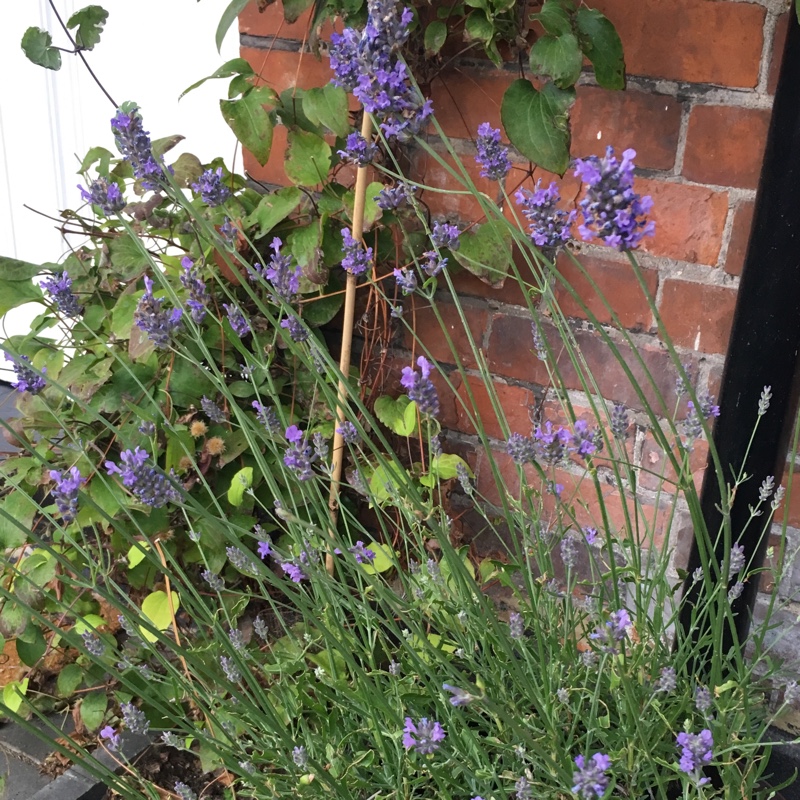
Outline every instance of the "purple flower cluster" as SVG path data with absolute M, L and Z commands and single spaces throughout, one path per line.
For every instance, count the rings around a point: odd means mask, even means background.
M 222 409 L 218 406 L 216 402 L 203 395 L 201 402 L 201 407 L 205 415 L 211 422 L 220 423 L 224 423 L 226 420 L 226 416 Z
M 129 114 L 119 110 L 111 122 L 117 147 L 124 159 L 130 163 L 133 169 L 135 177 L 141 181 L 143 188 L 150 190 L 156 189 L 158 180 L 165 176 L 162 167 L 155 159 L 152 152 L 152 145 L 148 132 L 144 131 L 142 118 L 138 113 L 138 108 L 134 107 Z
M 372 563 L 376 556 L 374 551 L 366 547 L 363 541 L 359 540 L 356 544 L 348 548 L 349 552 L 354 555 L 355 559 L 358 563 Z
M 121 704 L 121 710 L 125 726 L 132 734 L 146 735 L 149 730 L 150 724 L 144 712 L 130 702 Z
M 234 331 L 239 337 L 243 337 L 251 332 L 250 324 L 237 304 L 223 304 L 223 308 L 225 309 L 229 323 Z
M 16 358 L 6 353 L 5 357 L 6 361 L 11 361 L 15 372 L 17 380 L 11 384 L 18 392 L 29 392 L 34 395 L 42 391 L 46 385 L 46 379 L 43 377 L 47 370 L 45 366 L 41 369 L 41 375 L 37 374 L 30 366 L 31 362 L 29 356 L 21 355 Z
M 285 436 L 290 445 L 285 452 L 283 461 L 286 466 L 294 472 L 298 480 L 305 481 L 313 478 L 312 464 L 315 459 L 312 448 L 307 444 L 302 430 L 295 425 L 290 425 L 285 432 Z
M 344 228 L 342 231 L 343 242 L 345 255 L 341 263 L 342 268 L 349 273 L 355 276 L 359 276 L 365 272 L 371 264 L 373 255 L 373 249 L 369 247 L 364 248 L 361 242 L 354 239 L 348 229 Z
M 578 420 L 574 425 L 574 429 L 571 433 L 568 428 L 559 425 L 554 427 L 550 421 L 536 427 L 532 438 L 514 432 L 510 437 L 505 448 L 514 462 L 520 466 L 535 461 L 541 461 L 551 464 L 556 464 L 567 458 L 570 454 L 575 453 L 586 459 L 602 447 L 602 438 L 599 428 L 590 429 L 586 421 Z
M 92 182 L 88 191 L 80 184 L 77 186 L 84 201 L 100 207 L 103 212 L 107 217 L 115 214 L 122 210 L 126 205 L 119 187 L 115 182 L 109 182 L 102 178 L 100 178 Z
M 189 292 L 190 296 L 186 303 L 190 310 L 190 314 L 195 323 L 200 324 L 204 319 L 206 315 L 209 298 L 205 283 L 200 279 L 195 269 L 194 263 L 190 257 L 184 257 L 181 262 L 183 269 L 180 278 L 183 285 Z
M 373 143 L 367 141 L 359 132 L 351 132 L 346 139 L 345 149 L 337 151 L 340 156 L 345 160 L 352 162 L 362 167 L 366 166 L 374 160 L 378 152 L 378 147 Z
M 72 282 L 66 270 L 59 275 L 43 280 L 40 285 L 46 291 L 50 294 L 56 304 L 58 311 L 66 317 L 74 318 L 79 317 L 82 313 L 82 307 L 81 307 L 72 291 Z
M 100 736 L 104 741 L 106 748 L 111 752 L 115 752 L 121 746 L 121 735 L 110 725 L 106 725 L 100 732 Z
M 493 129 L 489 123 L 485 122 L 478 127 L 478 137 L 476 141 L 477 154 L 476 161 L 482 168 L 480 176 L 499 181 L 504 180 L 511 168 L 511 163 L 508 157 L 508 149 L 500 143 L 501 135 L 499 129 Z
M 603 627 L 598 627 L 595 632 L 589 635 L 590 639 L 598 640 L 603 650 L 611 654 L 617 654 L 617 644 L 625 639 L 627 635 L 627 629 L 632 623 L 629 615 L 626 610 L 622 609 L 611 613 L 609 619 Z
M 403 295 L 408 295 L 413 293 L 416 289 L 418 285 L 416 274 L 412 271 L 403 269 L 394 269 L 393 273 L 397 285 Z
M 310 336 L 310 331 L 302 322 L 299 317 L 292 315 L 282 320 L 280 324 L 281 328 L 287 329 L 291 338 L 295 342 L 305 342 Z
M 683 423 L 687 437 L 690 441 L 700 437 L 703 431 L 702 423 L 702 419 L 709 420 L 720 416 L 720 407 L 715 404 L 712 396 L 707 394 L 698 396 L 700 406 L 699 411 L 692 400 L 687 401 L 687 415 Z
M 471 702 L 476 699 L 474 696 L 465 690 L 446 683 L 441 687 L 452 695 L 448 700 L 453 707 L 460 707 L 468 705 Z
M 72 466 L 66 474 L 56 470 L 50 470 L 49 477 L 57 483 L 51 493 L 61 515 L 64 524 L 68 524 L 76 518 L 78 503 L 78 495 L 80 487 L 85 481 L 77 467 Z
M 433 754 L 440 747 L 440 743 L 446 738 L 446 732 L 438 721 L 431 721 L 425 716 L 415 723 L 410 717 L 406 717 L 402 740 L 404 747 L 408 750 L 413 749 L 420 754 L 427 755 Z
M 222 205 L 231 195 L 230 189 L 222 183 L 223 171 L 219 166 L 216 170 L 209 169 L 204 171 L 196 183 L 190 184 L 194 192 L 200 194 L 203 202 L 210 207 L 216 207 Z
M 406 140 L 421 130 L 423 123 L 432 112 L 430 101 L 424 101 L 412 83 L 405 63 L 398 58 L 397 53 L 408 37 L 413 14 L 409 8 L 401 8 L 395 0 L 369 0 L 367 25 L 361 33 L 351 28 L 345 28 L 342 34 L 332 34 L 329 63 L 334 72 L 334 83 L 352 92 L 362 105 L 366 113 L 374 114 L 380 121 L 381 129 L 386 137 Z
M 556 207 L 561 198 L 557 184 L 553 182 L 545 189 L 541 188 L 541 180 L 537 180 L 534 192 L 523 189 L 515 192 L 515 199 L 523 215 L 529 221 L 529 229 L 532 240 L 538 247 L 558 248 L 570 239 L 570 227 L 578 214 L 575 210 L 568 212 Z
M 435 247 L 440 248 L 447 248 L 453 251 L 458 250 L 460 243 L 459 239 L 460 235 L 460 230 L 456 225 L 442 222 L 435 222 L 431 234 L 431 240 Z
M 340 426 L 336 428 L 336 432 L 341 436 L 345 443 L 350 444 L 354 444 L 358 442 L 359 438 L 358 430 L 354 424 L 348 420 L 345 420 Z
M 181 494 L 170 479 L 162 473 L 158 472 L 155 467 L 148 465 L 149 453 L 145 450 L 137 446 L 134 450 L 124 450 L 120 455 L 121 467 L 111 461 L 105 461 L 105 467 L 108 474 L 120 474 L 123 483 L 137 498 L 141 502 L 153 508 L 160 508 L 170 501 L 175 502 L 180 500 Z
M 275 236 L 270 246 L 273 252 L 270 262 L 263 274 L 270 283 L 276 296 L 289 304 L 298 293 L 300 284 L 301 270 L 299 266 L 292 268 L 291 257 L 281 254 L 282 240 Z
M 440 406 L 437 391 L 429 376 L 432 369 L 430 362 L 423 356 L 419 356 L 416 362 L 421 371 L 417 371 L 411 367 L 404 367 L 402 371 L 401 384 L 407 391 L 409 399 L 417 403 L 420 413 L 436 417 L 439 414 Z
M 644 236 L 654 236 L 655 224 L 645 219 L 653 204 L 650 196 L 641 197 L 633 191 L 633 180 L 635 151 L 631 149 L 624 150 L 621 162 L 616 158 L 612 147 L 608 147 L 604 158 L 593 156 L 575 161 L 575 175 L 581 178 L 587 186 L 587 193 L 580 206 L 585 222 L 578 228 L 584 240 L 599 238 L 606 244 L 622 251 L 635 250 Z
M 157 348 L 168 348 L 173 333 L 181 326 L 182 310 L 174 308 L 171 313 L 163 309 L 164 298 L 155 299 L 153 293 L 153 281 L 149 276 L 144 276 L 145 292 L 140 300 L 134 313 L 134 320 L 138 328 L 144 332 Z
M 611 760 L 607 755 L 600 753 L 595 753 L 587 763 L 583 755 L 578 755 L 574 760 L 577 769 L 573 774 L 573 781 L 572 792 L 587 800 L 591 800 L 602 797 L 609 783 L 609 777 L 605 774 L 611 765 Z
M 713 738 L 710 729 L 704 729 L 698 735 L 685 732 L 678 734 L 676 742 L 681 749 L 679 765 L 680 770 L 689 775 L 700 785 L 707 783 L 709 779 L 702 777 L 702 768 L 713 759 Z
M 252 406 L 255 411 L 258 420 L 270 433 L 277 433 L 280 429 L 280 423 L 277 414 L 273 408 L 265 406 L 258 401 L 253 401 Z
M 409 202 L 410 199 L 414 194 L 417 188 L 404 182 L 400 182 L 394 187 L 386 187 L 381 190 L 378 195 L 374 198 L 378 207 L 384 210 L 394 210 Z

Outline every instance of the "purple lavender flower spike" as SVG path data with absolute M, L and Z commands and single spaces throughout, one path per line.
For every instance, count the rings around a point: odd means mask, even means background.
M 232 328 L 237 335 L 242 338 L 251 332 L 250 324 L 237 304 L 223 304 L 229 322 Z
M 409 8 L 401 8 L 395 0 L 369 0 L 367 23 L 362 33 L 346 27 L 342 34 L 333 34 L 331 38 L 330 63 L 334 73 L 334 83 L 353 93 L 363 106 L 365 111 L 376 116 L 386 137 L 405 140 L 419 132 L 432 111 L 431 102 L 423 100 L 411 82 L 406 65 L 397 57 L 397 52 L 408 37 L 413 14 Z
M 372 563 L 376 556 L 374 551 L 366 547 L 363 541 L 359 540 L 356 544 L 347 549 L 353 554 L 358 563 Z
M 541 188 L 541 180 L 537 180 L 534 192 L 523 189 L 515 192 L 515 199 L 524 217 L 528 220 L 530 235 L 535 245 L 545 248 L 560 248 L 570 239 L 570 228 L 578 213 L 574 210 L 570 212 L 557 208 L 557 203 L 561 200 L 557 184 L 553 182 L 545 189 Z
M 358 442 L 359 438 L 358 430 L 354 424 L 348 420 L 345 420 L 340 426 L 336 428 L 336 433 L 342 436 L 345 443 L 350 444 L 354 444 Z
M 42 281 L 40 286 L 51 295 L 56 304 L 58 311 L 66 317 L 75 318 L 81 315 L 83 310 L 72 291 L 71 287 L 72 283 L 71 279 L 66 271 Z
M 143 121 L 135 106 L 128 115 L 120 110 L 111 121 L 117 147 L 124 159 L 130 163 L 133 169 L 135 177 L 140 180 L 143 187 L 148 190 L 158 189 L 158 181 L 164 179 L 164 172 L 162 167 L 153 156 L 151 142 L 148 132 L 143 130 Z
M 205 396 L 203 396 L 201 400 L 201 408 L 206 416 L 211 422 L 220 423 L 226 422 L 226 416 L 222 408 L 219 407 L 215 401 Z
M 453 707 L 460 707 L 468 705 L 471 702 L 476 699 L 475 697 L 465 690 L 446 683 L 441 687 L 446 691 L 453 695 L 447 699 Z
M 431 242 L 438 248 L 447 248 L 453 251 L 458 250 L 460 243 L 459 239 L 460 235 L 460 231 L 457 226 L 449 223 L 435 222 L 433 228 L 431 235 Z
M 299 292 L 301 270 L 299 266 L 292 268 L 290 256 L 286 256 L 281 253 L 282 241 L 275 236 L 270 246 L 273 252 L 270 262 L 263 275 L 271 284 L 276 296 L 289 304 Z
M 679 764 L 680 770 L 688 775 L 699 785 L 703 785 L 710 780 L 706 777 L 702 777 L 702 768 L 713 759 L 713 738 L 710 729 L 704 729 L 698 734 L 682 732 L 676 737 L 676 745 L 682 749 Z
M 347 135 L 345 149 L 337 151 L 339 156 L 343 159 L 354 163 L 361 167 L 366 166 L 374 160 L 378 153 L 378 148 L 374 143 L 368 142 L 359 132 L 353 132 Z
M 17 378 L 16 382 L 11 384 L 13 388 L 20 392 L 30 392 L 33 396 L 39 393 L 46 387 L 46 379 L 43 377 L 47 370 L 45 366 L 41 370 L 41 375 L 37 374 L 30 366 L 31 362 L 29 357 L 24 355 L 13 357 L 6 352 L 5 360 L 11 362 Z
M 309 480 L 313 477 L 312 464 L 315 459 L 312 448 L 307 444 L 302 431 L 295 425 L 291 425 L 286 429 L 285 436 L 290 445 L 285 452 L 283 461 L 285 465 L 294 472 L 298 480 L 303 481 Z
M 476 161 L 482 168 L 480 176 L 499 181 L 504 180 L 511 168 L 511 163 L 508 157 L 508 149 L 500 144 L 501 134 L 499 129 L 493 129 L 489 123 L 485 122 L 478 127 L 478 137 L 476 141 L 477 154 Z
M 448 259 L 440 256 L 436 250 L 425 251 L 422 256 L 421 267 L 426 274 L 432 277 L 438 276 L 447 265 Z
M 617 644 L 625 639 L 627 635 L 627 629 L 632 623 L 629 615 L 626 610 L 622 609 L 611 613 L 609 618 L 604 627 L 598 627 L 595 632 L 588 637 L 599 641 L 603 650 L 608 653 L 613 654 L 618 653 Z
M 427 414 L 434 417 L 438 415 L 440 407 L 437 391 L 429 377 L 433 366 L 423 355 L 416 360 L 421 372 L 418 372 L 411 367 L 404 367 L 402 371 L 401 384 L 407 391 L 409 399 L 416 402 L 421 414 Z
M 210 207 L 216 207 L 222 205 L 231 195 L 230 189 L 222 182 L 223 170 L 219 166 L 216 170 L 209 169 L 204 171 L 196 183 L 190 184 L 193 191 L 201 195 L 201 200 Z
M 590 430 L 587 422 L 583 420 L 577 420 L 573 427 L 574 432 L 572 437 L 571 446 L 580 457 L 587 458 L 597 452 L 602 448 L 602 435 L 598 427 Z
M 103 178 L 99 178 L 91 183 L 88 191 L 80 183 L 77 188 L 79 189 L 83 200 L 94 205 L 99 206 L 105 215 L 109 217 L 121 211 L 126 205 L 119 187 L 116 183 L 107 181 Z
M 280 423 L 277 414 L 274 409 L 263 405 L 258 401 L 253 401 L 252 406 L 256 413 L 258 421 L 271 433 L 276 433 L 280 431 Z
M 170 313 L 163 309 L 164 298 L 155 299 L 153 293 L 153 282 L 150 277 L 144 276 L 145 292 L 140 299 L 134 314 L 134 320 L 138 328 L 144 332 L 157 348 L 165 348 L 169 346 L 171 338 L 180 326 L 182 318 L 182 310 L 175 309 Z
M 284 561 L 280 564 L 282 569 L 294 583 L 299 583 L 308 577 L 305 573 L 300 565 L 292 561 Z
M 404 182 L 400 182 L 394 188 L 386 187 L 380 191 L 378 195 L 374 198 L 378 207 L 384 210 L 395 210 L 408 203 L 410 199 L 416 191 L 416 187 L 410 185 Z
M 361 242 L 354 239 L 347 228 L 342 228 L 342 233 L 345 256 L 341 263 L 343 269 L 354 276 L 358 276 L 367 271 L 371 264 L 374 250 L 370 247 L 363 247 Z
M 572 437 L 567 429 L 559 425 L 554 428 L 550 421 L 546 421 L 544 426 L 537 426 L 534 432 L 534 437 L 537 454 L 540 459 L 550 464 L 556 464 L 564 459 L 570 451 L 570 445 L 572 441 Z
M 533 440 L 518 433 L 512 433 L 507 442 L 506 447 L 506 451 L 517 466 L 522 466 L 527 463 L 533 463 L 536 459 L 536 448 Z
M 588 764 L 582 754 L 573 759 L 578 770 L 573 773 L 573 781 L 572 792 L 578 795 L 585 800 L 591 800 L 602 797 L 609 783 L 609 777 L 605 774 L 611 765 L 611 760 L 607 755 L 595 752 Z
M 190 314 L 195 323 L 200 324 L 206 316 L 209 297 L 205 284 L 198 276 L 192 259 L 188 257 L 184 257 L 181 262 L 183 269 L 180 278 L 183 285 L 189 292 L 190 296 L 186 303 L 190 310 Z
M 413 749 L 423 755 L 429 755 L 435 753 L 439 748 L 441 743 L 446 737 L 446 732 L 438 721 L 431 721 L 424 716 L 416 724 L 410 717 L 406 717 L 402 740 L 404 747 L 408 750 Z
M 417 282 L 417 278 L 414 272 L 409 270 L 394 269 L 393 273 L 397 285 L 403 295 L 411 295 L 416 289 L 418 284 Z
M 121 736 L 112 726 L 108 725 L 101 729 L 100 734 L 99 734 L 109 752 L 114 752 L 121 746 Z
M 311 334 L 309 330 L 302 322 L 299 317 L 293 315 L 282 320 L 280 324 L 281 328 L 287 329 L 291 338 L 295 342 L 300 343 L 308 340 Z
M 652 199 L 648 196 L 641 197 L 633 191 L 633 181 L 635 150 L 624 150 L 621 162 L 616 158 L 612 147 L 608 147 L 605 155 L 602 159 L 596 156 L 576 160 L 574 175 L 581 178 L 587 186 L 587 194 L 579 205 L 585 220 L 579 229 L 584 240 L 600 239 L 606 244 L 622 251 L 634 250 L 644 237 L 654 235 L 655 229 L 654 223 L 645 219 L 646 214 L 652 209 Z
M 181 494 L 170 478 L 146 463 L 149 459 L 149 452 L 137 446 L 134 450 L 124 450 L 120 455 L 121 467 L 111 461 L 106 461 L 105 466 L 108 474 L 119 474 L 122 479 L 123 485 L 130 489 L 139 501 L 154 508 L 160 508 L 168 502 L 178 502 L 181 498 Z
M 85 481 L 77 467 L 73 466 L 66 473 L 56 470 L 51 470 L 49 474 L 51 479 L 56 482 L 56 486 L 51 492 L 64 524 L 69 524 L 77 517 L 78 497 L 80 487 Z

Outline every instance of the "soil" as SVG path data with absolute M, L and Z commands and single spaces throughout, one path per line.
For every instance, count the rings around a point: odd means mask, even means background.
M 164 746 L 155 745 L 146 750 L 136 761 L 135 766 L 142 778 L 165 790 L 164 797 L 175 797 L 173 790 L 176 782 L 181 781 L 189 786 L 197 795 L 199 800 L 225 800 L 225 775 L 217 776 L 202 771 L 199 758 L 193 753 Z M 120 795 L 109 788 L 103 800 L 119 800 Z

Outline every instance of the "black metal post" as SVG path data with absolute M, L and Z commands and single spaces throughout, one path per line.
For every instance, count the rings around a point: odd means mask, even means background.
M 766 537 L 761 537 L 759 526 L 744 527 L 750 515 L 749 507 L 757 504 L 760 484 L 765 477 L 774 475 L 777 486 L 784 472 L 788 446 L 798 408 L 800 389 L 800 29 L 796 14 L 792 13 L 773 110 L 755 205 L 754 222 L 741 279 L 719 400 L 721 413 L 715 424 L 714 440 L 727 480 L 743 466 L 750 479 L 738 488 L 732 511 L 732 541 L 742 543 L 747 560 L 754 569 L 763 564 L 767 547 Z M 710 459 L 701 494 L 702 512 L 712 538 L 722 525 L 720 487 Z M 690 554 L 680 623 L 684 631 L 698 641 L 703 631 L 691 630 L 692 608 L 699 591 L 697 584 L 692 587 L 692 573 L 701 563 L 696 539 Z M 757 580 L 750 580 L 733 606 L 737 636 L 742 646 L 748 633 L 758 588 Z M 744 464 L 745 453 L 755 421 L 760 393 L 765 386 L 772 386 L 772 399 L 769 410 L 760 422 L 758 434 Z M 730 630 L 723 645 L 726 652 L 733 640 Z M 723 545 L 719 540 L 716 556 L 721 561 Z

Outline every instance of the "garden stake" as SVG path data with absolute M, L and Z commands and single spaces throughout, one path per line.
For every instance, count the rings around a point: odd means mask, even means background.
M 331 481 L 329 496 L 329 507 L 331 523 L 329 534 L 334 537 L 338 514 L 339 486 L 342 472 L 344 453 L 344 439 L 339 431 L 346 418 L 348 388 L 347 383 L 350 368 L 357 276 L 348 272 L 346 282 L 343 326 L 339 367 L 342 375 L 338 387 L 336 422 L 332 448 Z M 358 167 L 356 179 L 352 229 L 352 238 L 357 241 L 363 241 L 363 224 L 368 172 L 368 165 Z M 372 120 L 370 115 L 365 112 L 362 120 L 361 135 L 366 141 L 370 140 L 372 133 Z M 326 568 L 329 574 L 333 574 L 334 564 L 332 551 L 328 550 L 326 557 Z

